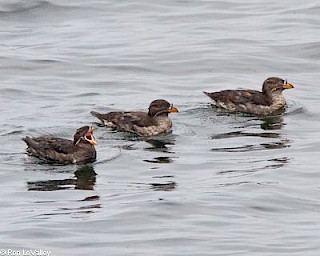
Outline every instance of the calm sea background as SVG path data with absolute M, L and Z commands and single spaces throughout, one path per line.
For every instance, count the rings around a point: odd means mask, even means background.
M 51 255 L 191 255 L 320 255 L 320 159 L 319 155 L 320 135 L 320 2 L 312 0 L 285 0 L 281 1 L 245 0 L 236 1 L 146 0 L 127 1 L 87 0 L 70 1 L 60 0 L 0 0 L 0 139 L 0 203 L 1 207 L 0 234 L 0 247 L 2 255 L 8 255 L 8 250 L 39 249 L 51 251 Z M 92 165 L 76 166 L 61 166 L 42 164 L 26 155 L 22 137 L 45 135 L 72 138 L 74 131 L 82 125 L 98 125 L 97 120 L 89 114 L 91 110 L 106 112 L 114 110 L 146 110 L 150 102 L 161 97 L 174 104 L 181 112 L 171 115 L 174 124 L 172 134 L 142 140 L 129 134 L 117 133 L 100 126 L 96 132 L 98 159 Z M 208 98 L 201 92 L 233 88 L 260 89 L 263 81 L 271 75 L 287 79 L 296 88 L 284 92 L 289 106 L 283 115 L 263 119 L 246 115 L 225 113 L 213 109 Z

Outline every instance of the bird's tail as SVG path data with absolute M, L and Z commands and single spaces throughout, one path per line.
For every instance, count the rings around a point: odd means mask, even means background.
M 89 112 L 92 113 L 90 114 L 97 118 L 101 120 L 102 122 L 104 118 L 102 117 L 105 115 L 94 111 Z
M 33 139 L 28 136 L 27 136 L 24 138 L 21 139 L 26 143 L 29 148 L 37 148 L 38 146 L 38 145 Z
M 203 93 L 209 97 L 210 97 L 211 93 L 203 91 Z

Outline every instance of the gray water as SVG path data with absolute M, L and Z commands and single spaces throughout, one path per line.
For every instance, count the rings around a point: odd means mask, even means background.
M 0 0 L 0 139 L 0 171 L 1 193 L 0 247 L 2 255 L 17 254 L 30 249 L 51 251 L 51 255 L 306 255 L 320 255 L 320 187 L 319 183 L 320 91 L 319 77 L 320 61 L 320 3 L 316 1 L 283 0 L 199 1 L 164 0 L 158 1 L 130 1 Z M 98 159 L 94 164 L 82 166 L 61 166 L 42 164 L 26 155 L 22 137 L 45 135 L 72 138 L 74 131 L 82 125 L 99 125 L 89 112 L 93 110 L 103 112 L 115 110 L 146 110 L 150 102 L 158 98 L 163 98 L 173 103 L 181 112 L 171 115 L 174 124 L 172 133 L 146 140 L 100 127 L 96 132 Z M 209 99 L 201 92 L 233 88 L 260 89 L 264 78 L 276 76 L 289 80 L 296 88 L 284 92 L 289 106 L 283 115 L 266 118 L 220 112 L 211 107 Z

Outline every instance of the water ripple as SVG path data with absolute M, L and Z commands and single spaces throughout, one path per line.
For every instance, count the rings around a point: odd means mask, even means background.
M 258 145 L 251 144 L 235 147 L 230 147 L 216 148 L 212 148 L 211 151 L 216 152 L 247 152 L 263 150 L 269 150 L 286 148 L 291 146 L 289 140 L 282 140 L 279 142 L 262 143 Z

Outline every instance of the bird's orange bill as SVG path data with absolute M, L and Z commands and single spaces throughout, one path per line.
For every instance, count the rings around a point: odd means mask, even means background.
M 92 131 L 94 131 L 98 128 L 96 128 L 92 126 L 91 128 L 90 126 L 89 132 L 92 133 L 94 132 Z
M 168 112 L 172 113 L 177 112 L 178 112 L 178 109 L 172 106 L 171 106 L 168 108 Z
M 98 144 L 97 143 L 93 135 L 93 131 L 97 129 L 94 127 L 90 127 L 89 131 L 86 133 L 84 137 L 86 141 L 87 140 L 90 144 L 94 145 Z
M 291 84 L 289 83 L 284 83 L 283 88 L 284 89 L 290 89 L 295 87 Z

